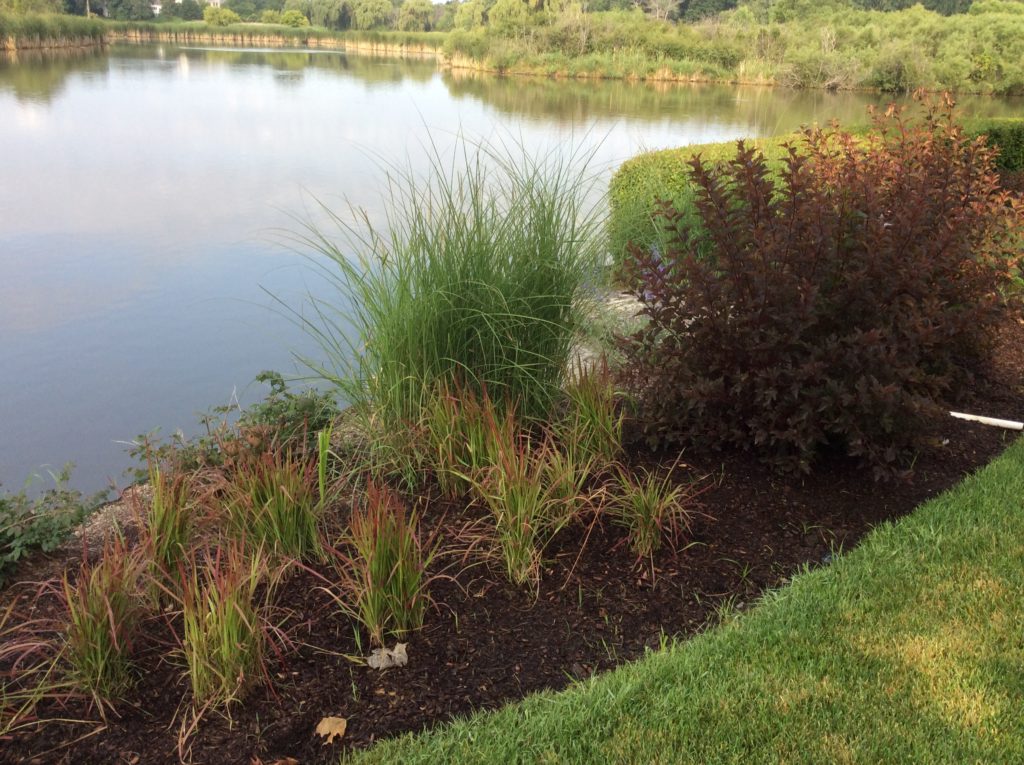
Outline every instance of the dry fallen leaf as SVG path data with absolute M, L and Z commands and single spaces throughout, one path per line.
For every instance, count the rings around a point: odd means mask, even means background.
M 406 648 L 407 643 L 396 643 L 395 647 L 391 649 L 385 647 L 372 650 L 371 656 L 367 657 L 367 664 L 372 668 L 382 670 L 394 667 L 400 667 L 408 664 L 408 656 Z
M 324 743 L 326 745 L 332 743 L 335 737 L 340 738 L 344 736 L 347 728 L 347 720 L 344 718 L 329 716 L 322 719 L 316 727 L 315 732 L 326 739 Z

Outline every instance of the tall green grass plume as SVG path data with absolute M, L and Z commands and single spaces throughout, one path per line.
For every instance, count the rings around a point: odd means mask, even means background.
M 320 346 L 323 359 L 304 359 L 317 374 L 339 386 L 345 398 L 362 411 L 369 433 L 398 433 L 420 422 L 439 385 L 460 386 L 480 397 L 485 390 L 497 403 L 516 402 L 522 417 L 545 419 L 559 392 L 569 358 L 584 290 L 598 279 L 598 216 L 588 192 L 594 179 L 587 169 L 587 155 L 554 153 L 537 157 L 523 145 L 471 144 L 463 139 L 452 158 L 445 158 L 436 146 L 431 146 L 432 169 L 426 180 L 409 170 L 392 167 L 384 207 L 387 211 L 384 225 L 373 224 L 366 213 L 356 213 L 355 222 L 332 213 L 341 235 L 337 243 L 322 230 L 310 229 L 300 243 L 321 257 L 316 260 L 337 292 L 332 299 L 311 298 L 313 317 L 294 314 Z

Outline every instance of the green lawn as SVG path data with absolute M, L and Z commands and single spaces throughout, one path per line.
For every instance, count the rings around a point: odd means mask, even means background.
M 657 763 L 681 762 L 790 763 L 1024 763 L 1024 438 L 986 468 L 901 521 L 878 528 L 858 547 L 825 568 L 797 576 L 788 588 L 769 594 L 759 607 L 710 632 L 558 694 L 541 694 L 501 710 L 442 728 L 434 734 L 388 741 L 353 758 L 359 762 L 507 763 L 512 762 Z

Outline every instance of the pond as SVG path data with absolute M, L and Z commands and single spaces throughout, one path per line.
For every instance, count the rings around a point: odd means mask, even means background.
M 31 474 L 76 462 L 73 485 L 91 491 L 125 479 L 125 442 L 147 430 L 197 432 L 197 413 L 236 399 L 252 402 L 265 392 L 251 381 L 264 368 L 301 374 L 292 354 L 316 351 L 274 299 L 300 308 L 306 294 L 324 289 L 312 266 L 287 246 L 288 232 L 298 232 L 304 219 L 322 220 L 318 202 L 342 211 L 350 202 L 377 216 L 388 163 L 426 169 L 426 147 L 433 143 L 444 153 L 460 131 L 469 138 L 503 136 L 540 151 L 563 147 L 590 152 L 602 186 L 618 164 L 641 150 L 778 133 L 812 121 L 865 122 L 867 104 L 884 100 L 873 95 L 709 86 L 678 86 L 484 77 L 442 72 L 431 62 L 348 56 L 336 52 L 237 50 L 124 46 L 109 51 L 0 59 L 0 484 L 14 490 Z M 1019 102 L 975 98 L 963 104 L 972 115 L 1019 115 Z

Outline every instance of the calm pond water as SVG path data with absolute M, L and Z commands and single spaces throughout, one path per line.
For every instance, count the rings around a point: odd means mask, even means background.
M 122 442 L 149 430 L 197 432 L 196 413 L 231 400 L 253 401 L 264 392 L 250 381 L 264 368 L 297 373 L 291 352 L 314 350 L 299 330 L 276 309 L 268 291 L 295 305 L 318 286 L 314 269 L 281 244 L 280 229 L 298 230 L 295 218 L 315 214 L 317 198 L 341 210 L 345 199 L 379 214 L 385 161 L 425 167 L 423 144 L 432 139 L 444 150 L 459 130 L 471 137 L 507 135 L 539 149 L 563 145 L 594 149 L 593 167 L 607 177 L 620 162 L 645 149 L 777 133 L 811 121 L 863 122 L 872 96 L 774 90 L 465 77 L 438 72 L 432 63 L 373 59 L 329 52 L 184 49 L 164 46 L 114 48 L 108 52 L 0 61 L 0 484 L 15 490 L 32 473 L 75 461 L 74 486 L 90 491 L 120 480 L 129 463 Z M 1020 102 L 974 99 L 963 104 L 972 114 L 1020 114 Z

